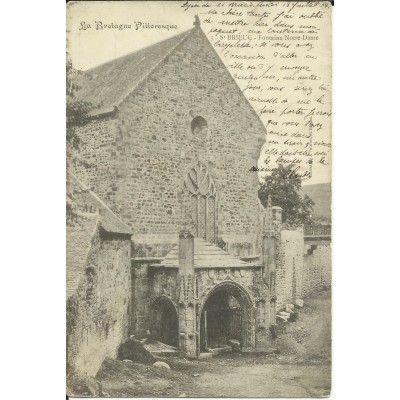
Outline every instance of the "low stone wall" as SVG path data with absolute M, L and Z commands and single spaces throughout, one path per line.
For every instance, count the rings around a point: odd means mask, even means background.
M 278 259 L 276 273 L 276 290 L 277 302 L 276 304 L 277 310 L 281 309 L 285 304 L 295 298 L 301 290 L 301 282 L 303 262 L 303 252 L 304 245 L 303 236 L 301 231 L 282 230 L 278 251 Z
M 303 281 L 302 294 L 303 296 L 326 287 L 327 288 L 331 286 L 331 248 L 329 244 L 323 245 L 315 245 L 315 248 L 308 251 L 308 254 L 304 255 L 303 266 Z
M 252 312 L 247 316 L 248 328 L 246 347 L 251 350 L 263 348 L 271 344 L 270 326 L 275 320 L 275 310 L 280 310 L 288 303 L 305 296 L 314 291 L 330 286 L 331 280 L 330 257 L 330 245 L 326 240 L 322 245 L 315 242 L 311 245 L 304 242 L 303 230 L 282 230 L 277 243 L 276 278 L 275 292 L 269 286 L 270 282 L 264 281 L 262 266 L 257 264 L 252 267 L 237 268 L 196 268 L 194 274 L 187 277 L 182 282 L 183 275 L 178 268 L 163 267 L 158 265 L 165 253 L 175 245 L 171 237 L 146 237 L 142 243 L 133 242 L 135 256 L 132 263 L 132 304 L 131 333 L 139 336 L 145 336 L 148 330 L 152 330 L 153 313 L 152 308 L 156 300 L 163 298 L 171 303 L 177 311 L 181 335 L 191 331 L 181 326 L 182 321 L 193 321 L 194 314 L 185 311 L 185 318 L 179 313 L 186 300 L 185 295 L 192 296 L 191 302 L 187 301 L 190 307 L 197 307 L 194 312 L 199 319 L 205 301 L 215 288 L 225 284 L 240 297 L 242 293 L 249 293 Z M 245 308 L 248 301 L 244 295 L 241 306 Z M 276 307 L 272 302 L 276 294 Z
M 131 290 L 130 273 L 130 240 L 116 236 L 103 237 L 98 231 L 94 237 L 85 268 L 83 270 L 77 293 L 67 300 L 67 354 L 68 372 L 72 372 L 82 376 L 94 376 L 98 370 L 105 357 L 116 357 L 118 346 L 127 338 L 129 322 Z
M 282 230 L 278 251 L 278 259 L 276 273 L 276 282 L 277 310 L 282 309 L 286 303 L 290 302 L 297 298 L 301 298 L 315 291 L 331 286 L 331 251 L 330 244 L 324 240 L 321 244 L 316 242 L 311 245 L 304 241 L 303 231 L 299 230 Z

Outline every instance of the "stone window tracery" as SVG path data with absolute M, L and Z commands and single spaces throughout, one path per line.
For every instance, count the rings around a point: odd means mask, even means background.
M 194 235 L 210 242 L 215 243 L 216 241 L 216 190 L 214 182 L 210 174 L 207 169 L 202 163 L 198 162 L 195 166 L 191 168 L 186 177 L 184 183 L 184 187 L 190 196 L 190 208 L 189 206 L 190 217 L 195 229 Z

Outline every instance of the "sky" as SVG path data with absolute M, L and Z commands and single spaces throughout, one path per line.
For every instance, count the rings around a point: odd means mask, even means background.
M 186 2 L 143 1 L 133 2 L 94 2 L 86 2 L 68 3 L 67 22 L 67 49 L 75 69 L 86 70 L 151 45 L 193 28 L 194 17 L 197 13 L 202 21 L 209 16 L 205 14 L 204 9 L 196 7 L 196 2 L 189 3 L 189 7 L 182 7 Z M 228 70 L 236 81 L 268 130 L 275 127 L 268 126 L 269 114 L 261 115 L 260 110 L 263 103 L 251 101 L 252 92 L 244 90 L 247 82 L 235 78 L 235 71 L 230 68 L 231 61 L 226 53 L 214 46 Z M 331 167 L 313 163 L 313 178 L 303 180 L 303 185 L 331 182 Z M 324 59 L 331 57 L 330 50 L 330 36 L 316 48 L 316 54 L 323 55 Z M 330 118 L 323 131 L 315 133 L 319 140 L 331 141 L 331 135 Z M 209 33 L 211 27 L 222 27 L 216 23 L 208 26 L 203 23 L 201 26 L 213 46 L 217 39 L 215 35 Z M 297 98 L 293 91 L 295 82 L 286 82 L 289 101 L 296 103 Z M 326 62 L 315 65 L 329 82 L 330 69 Z M 259 166 L 262 166 L 265 158 L 264 151 L 271 147 L 267 134 L 266 143 L 260 151 Z M 116 29 L 112 28 L 96 29 L 99 25 L 130 25 L 131 28 Z M 174 27 L 169 29 L 150 29 L 145 27 L 147 23 L 155 25 L 169 25 Z M 263 51 L 267 59 L 271 59 L 275 51 L 266 47 Z M 263 93 L 258 92 L 256 97 L 266 99 L 272 95 L 265 89 Z M 284 147 L 282 138 L 274 137 L 277 141 L 281 140 L 280 147 Z M 242 54 L 250 54 L 252 50 L 244 49 Z M 227 16 L 226 19 L 237 19 L 237 16 Z M 300 61 L 294 60 L 292 65 L 297 65 Z M 246 12 L 238 7 L 237 12 Z M 258 48 L 253 50 L 254 54 L 258 53 Z M 302 133 L 308 133 L 304 126 Z M 329 151 L 328 163 L 331 156 Z M 281 61 L 276 60 L 278 66 Z M 283 60 L 287 63 L 292 61 Z
M 119 7 L 111 7 L 109 2 L 91 2 L 69 3 L 69 11 L 67 15 L 67 50 L 71 56 L 73 64 L 76 69 L 86 70 L 151 45 L 188 30 L 193 27 L 195 11 L 184 11 L 180 2 L 134 2 L 134 8 L 131 2 L 119 2 Z M 158 24 L 172 24 L 177 25 L 177 29 L 166 30 L 146 29 L 102 29 L 96 30 L 95 21 L 118 24 L 130 24 L 135 27 L 135 22 Z M 91 23 L 91 28 L 84 30 L 80 30 L 82 22 Z

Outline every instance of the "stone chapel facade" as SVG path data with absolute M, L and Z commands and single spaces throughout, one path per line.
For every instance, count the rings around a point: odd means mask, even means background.
M 258 199 L 258 176 L 249 170 L 257 164 L 261 147 L 265 141 L 266 129 L 209 42 L 199 25 L 195 23 L 194 29 L 93 69 L 77 77 L 77 82 L 82 88 L 82 99 L 99 106 L 93 111 L 91 121 L 80 130 L 81 157 L 87 161 L 87 167 L 76 167 L 75 174 L 132 230 L 131 247 L 130 313 L 127 330 L 138 337 L 149 331 L 159 340 L 179 348 L 189 357 L 198 357 L 201 353 L 230 339 L 238 340 L 243 352 L 273 347 L 278 282 L 286 282 L 288 278 L 277 270 L 283 259 L 278 254 L 286 245 L 281 243 L 280 210 L 269 206 L 265 212 Z

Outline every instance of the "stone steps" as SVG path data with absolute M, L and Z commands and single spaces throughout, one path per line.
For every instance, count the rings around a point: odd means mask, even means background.
M 179 356 L 181 353 L 179 349 L 180 348 L 175 347 L 159 342 L 149 344 L 145 343 L 144 348 L 148 351 L 154 356 Z
M 205 359 L 212 358 L 213 356 L 213 354 L 209 352 L 204 352 L 200 353 L 200 354 L 198 358 L 201 359 Z
M 206 350 L 214 356 L 219 354 L 223 354 L 232 352 L 232 347 L 227 345 L 217 348 L 207 348 Z

